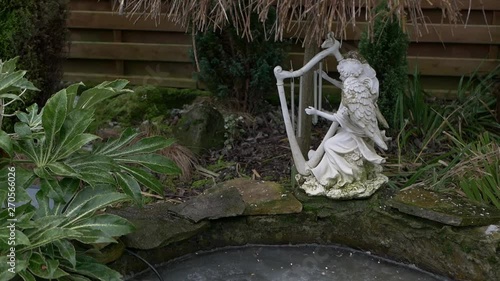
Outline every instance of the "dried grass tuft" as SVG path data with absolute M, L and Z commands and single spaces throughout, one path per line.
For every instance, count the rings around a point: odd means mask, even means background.
M 196 157 L 192 151 L 188 148 L 179 144 L 175 143 L 157 152 L 158 153 L 170 159 L 180 168 L 181 172 L 180 179 L 183 181 L 189 181 L 191 178 L 196 166 L 198 165 L 198 161 Z M 157 135 L 163 135 L 162 131 L 157 125 L 146 122 L 139 127 L 142 132 L 141 137 L 149 137 Z M 160 179 L 165 181 L 165 177 L 163 174 Z
M 159 151 L 160 154 L 170 159 L 180 168 L 181 172 L 180 180 L 184 181 L 190 181 L 194 171 L 198 163 L 197 159 L 193 153 L 188 148 L 178 144 L 174 144 L 170 146 Z

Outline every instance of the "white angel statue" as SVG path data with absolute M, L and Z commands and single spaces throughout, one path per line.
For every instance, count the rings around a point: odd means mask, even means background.
M 329 197 L 339 199 L 362 198 L 372 195 L 381 185 L 388 181 L 387 177 L 382 174 L 382 164 L 386 160 L 377 154 L 374 147 L 376 145 L 386 151 L 388 139 L 385 135 L 385 131 L 378 129 L 379 121 L 384 127 L 388 127 L 387 123 L 378 109 L 377 104 L 379 83 L 373 68 L 358 57 L 357 53 L 351 52 L 344 58 L 339 51 L 339 42 L 331 36 L 321 45 L 325 50 L 319 54 L 317 58 L 322 58 L 328 54 L 333 54 L 339 62 L 337 69 L 340 74 L 340 81 L 335 80 L 322 73 L 322 78 L 342 89 L 342 100 L 337 112 L 333 114 L 321 111 L 311 107 L 305 110 L 307 115 L 317 115 L 334 122 L 318 149 L 309 151 L 308 156 L 309 160 L 305 161 L 297 151 L 296 141 L 287 126 L 287 132 L 290 142 L 296 166 L 299 173 L 296 177 L 301 187 L 310 195 L 325 195 Z M 279 67 L 275 69 L 281 101 L 283 99 L 281 82 L 284 77 L 291 77 L 302 74 L 312 66 L 308 63 L 304 68 L 294 72 L 284 72 Z M 287 112 L 283 111 L 285 125 L 289 124 Z M 286 102 L 282 102 L 282 107 L 286 106 Z
M 323 144 L 324 154 L 318 165 L 309 169 L 319 184 L 330 190 L 339 190 L 335 193 L 350 192 L 371 193 L 374 187 L 373 176 L 376 180 L 376 186 L 388 180 L 382 175 L 376 175 L 382 171 L 380 164 L 384 163 L 385 159 L 376 153 L 373 143 L 386 151 L 387 147 L 385 132 L 378 129 L 378 120 L 385 124 L 385 120 L 379 112 L 376 102 L 378 98 L 378 81 L 375 75 L 375 71 L 368 64 L 364 64 L 356 58 L 346 58 L 339 61 L 338 69 L 342 83 L 342 100 L 337 113 L 333 114 L 320 111 L 312 107 L 306 108 L 306 113 L 310 115 L 314 114 L 339 124 L 340 126 L 336 133 Z M 309 159 L 314 157 L 315 150 L 309 153 Z M 354 186 L 357 190 L 353 190 Z

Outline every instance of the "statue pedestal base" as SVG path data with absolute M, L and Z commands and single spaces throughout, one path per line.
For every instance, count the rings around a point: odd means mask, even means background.
M 330 186 L 326 186 L 319 183 L 313 175 L 302 175 L 298 174 L 295 177 L 301 189 L 303 189 L 308 195 L 315 196 L 326 196 L 333 199 L 346 199 L 365 198 L 370 196 L 384 184 L 388 182 L 388 178 L 382 174 L 376 174 L 373 178 L 362 181 L 356 181 L 352 183 L 348 183 L 342 186 L 338 186 L 334 185 Z

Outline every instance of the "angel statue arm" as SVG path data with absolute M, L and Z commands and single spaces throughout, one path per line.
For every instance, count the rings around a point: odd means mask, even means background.
M 331 114 L 326 112 L 321 111 L 311 106 L 309 106 L 309 107 L 305 109 L 306 114 L 311 115 L 316 115 L 324 118 L 333 122 L 338 122 L 337 118 L 336 118 L 335 114 Z

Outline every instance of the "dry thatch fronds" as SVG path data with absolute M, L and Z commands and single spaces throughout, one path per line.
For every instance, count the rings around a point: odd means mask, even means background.
M 368 23 L 374 23 L 371 11 L 381 0 L 130 0 L 126 1 L 117 0 L 123 4 L 120 9 L 130 14 L 160 19 L 160 15 L 165 14 L 168 19 L 187 28 L 191 26 L 198 31 L 203 31 L 211 27 L 215 29 L 222 28 L 228 24 L 234 25 L 242 37 L 252 40 L 252 36 L 250 28 L 250 15 L 255 11 L 259 16 L 259 20 L 263 22 L 267 20 L 271 9 L 276 6 L 277 13 L 272 29 L 269 34 L 274 34 L 276 40 L 281 40 L 286 32 L 294 37 L 303 34 L 305 43 L 314 42 L 319 44 L 329 31 L 335 31 L 338 38 L 344 39 L 347 27 L 356 25 L 356 18 L 363 17 Z M 448 23 L 457 23 L 461 21 L 459 4 L 465 0 L 386 0 L 391 15 L 395 15 L 403 27 L 409 22 L 413 25 L 415 31 L 419 31 L 421 26 L 425 26 L 425 20 L 422 10 L 422 2 L 442 10 L 442 18 L 447 19 Z

